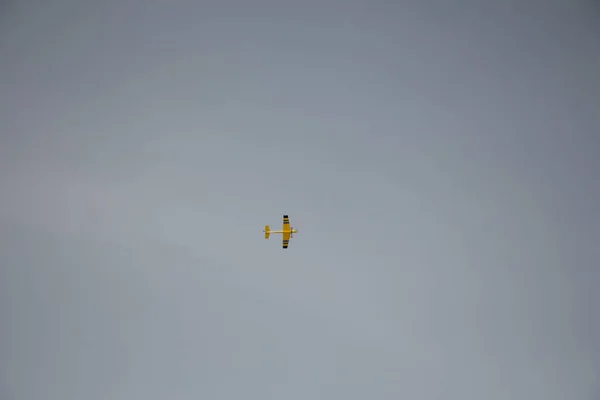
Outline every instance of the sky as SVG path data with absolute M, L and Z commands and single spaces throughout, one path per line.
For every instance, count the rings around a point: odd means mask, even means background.
M 599 314 L 600 172 L 600 8 L 594 1 L 526 0 L 332 1 L 116 1 L 4 1 L 0 7 L 0 398 L 8 400 L 133 399 L 465 399 L 600 399 L 600 319 Z M 285 251 L 278 236 L 264 240 L 264 224 L 277 229 L 286 213 L 298 232 Z

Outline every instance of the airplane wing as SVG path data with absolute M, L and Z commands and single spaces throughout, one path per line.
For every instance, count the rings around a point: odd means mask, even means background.
M 287 249 L 289 244 L 291 233 L 290 223 L 288 215 L 283 215 L 283 244 L 282 244 L 284 249 Z
M 291 230 L 290 227 L 290 223 L 288 215 L 283 215 L 283 229 L 284 231 Z
M 287 249 L 288 247 L 291 234 L 290 232 L 284 232 L 282 236 L 283 236 L 283 243 L 282 245 L 284 249 Z

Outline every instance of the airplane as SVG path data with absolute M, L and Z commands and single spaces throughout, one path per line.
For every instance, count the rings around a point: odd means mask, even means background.
M 289 244 L 290 238 L 293 238 L 293 234 L 298 232 L 298 230 L 291 227 L 288 215 L 283 215 L 283 230 L 271 231 L 269 225 L 266 225 L 263 231 L 265 235 L 265 239 L 269 239 L 270 234 L 282 234 L 283 238 L 282 245 L 283 249 L 287 249 Z

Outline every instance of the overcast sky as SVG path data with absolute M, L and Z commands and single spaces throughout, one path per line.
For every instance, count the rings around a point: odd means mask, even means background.
M 591 1 L 340 1 L 126 1 L 4 1 L 0 7 L 0 396 L 1 400 L 260 399 L 460 399 L 595 400 L 600 398 L 600 263 L 600 9 Z M 263 225 L 278 229 L 285 213 L 299 232 L 284 251 L 279 236 L 264 240 Z

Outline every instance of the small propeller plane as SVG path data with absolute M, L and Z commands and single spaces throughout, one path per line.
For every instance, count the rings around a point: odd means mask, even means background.
M 282 247 L 287 250 L 289 244 L 290 238 L 293 238 L 293 234 L 298 232 L 298 230 L 291 227 L 288 215 L 283 215 L 283 229 L 274 231 L 270 230 L 269 225 L 266 225 L 264 231 L 263 231 L 265 235 L 265 239 L 269 239 L 270 234 L 282 234 L 283 238 Z

